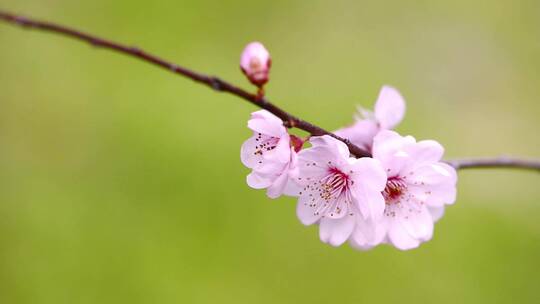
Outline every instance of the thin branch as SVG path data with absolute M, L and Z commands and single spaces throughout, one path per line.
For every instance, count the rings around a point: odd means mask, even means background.
M 291 114 L 273 104 L 265 98 L 261 98 L 217 77 L 203 74 L 172 63 L 146 52 L 139 48 L 125 45 L 101 38 L 70 28 L 53 23 L 35 20 L 33 19 L 0 11 L 0 20 L 27 28 L 37 29 L 64 35 L 76 39 L 85 41 L 94 46 L 116 51 L 142 60 L 161 67 L 179 75 L 189 78 L 196 82 L 206 85 L 219 92 L 226 92 L 237 96 L 263 109 L 267 110 L 283 120 L 284 125 L 290 128 L 294 127 L 309 132 L 312 136 L 329 135 L 345 143 L 348 147 L 351 153 L 357 157 L 369 157 L 371 153 L 353 144 L 348 140 L 340 137 L 322 128 L 310 123 Z
M 294 127 L 305 131 L 314 136 L 329 135 L 345 143 L 348 147 L 351 153 L 357 157 L 370 157 L 371 153 L 353 144 L 347 139 L 342 138 L 291 114 L 273 104 L 268 100 L 238 87 L 217 77 L 203 74 L 172 63 L 144 51 L 139 48 L 125 45 L 101 38 L 50 22 L 39 21 L 29 18 L 0 11 L 0 20 L 26 28 L 36 29 L 51 32 L 87 42 L 94 46 L 104 48 L 131 56 L 161 67 L 176 74 L 186 77 L 194 81 L 205 85 L 219 92 L 226 92 L 241 98 L 263 109 L 267 110 L 282 119 L 284 125 L 290 128 Z M 527 160 L 501 157 L 490 159 L 471 159 L 451 160 L 446 162 L 457 169 L 478 168 L 513 168 L 530 169 L 540 171 L 540 160 Z
M 534 170 L 540 172 L 540 160 L 534 159 L 523 159 L 508 157 L 498 157 L 494 158 L 460 159 L 446 161 L 449 165 L 453 166 L 457 170 L 461 169 L 486 168 L 506 168 L 527 169 Z

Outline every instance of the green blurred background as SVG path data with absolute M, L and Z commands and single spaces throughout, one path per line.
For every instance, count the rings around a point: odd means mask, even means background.
M 263 191 L 254 191 L 245 184 L 246 170 L 239 161 L 240 144 L 250 135 L 245 123 L 254 107 L 232 96 L 217 93 L 142 62 L 54 35 L 0 25 L 0 303 L 398 303 L 540 303 L 540 175 L 531 172 L 506 170 L 479 170 L 460 172 L 458 201 L 436 226 L 434 239 L 415 251 L 401 252 L 386 246 L 362 253 L 345 246 L 333 248 L 318 241 L 317 227 L 303 227 L 296 218 L 294 198 L 267 199 Z M 269 98 L 290 111 L 331 130 L 350 123 L 356 105 L 371 107 L 382 84 L 398 86 L 408 102 L 408 115 L 398 130 L 421 139 L 434 138 L 446 145 L 448 157 L 509 155 L 540 156 L 540 3 L 536 1 L 343 1 L 140 1 L 0 0 L 1 9 L 54 21 L 140 47 L 178 63 L 250 87 L 237 67 L 242 46 L 255 39 L 264 42 L 271 52 L 274 64 L 268 89 Z

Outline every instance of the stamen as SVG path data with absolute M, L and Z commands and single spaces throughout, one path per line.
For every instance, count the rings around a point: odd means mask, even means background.
M 319 193 L 320 191 L 320 197 L 327 201 L 338 198 L 341 194 L 345 193 L 348 194 L 350 180 L 349 176 L 338 169 L 332 166 L 329 170 L 329 174 L 321 179 Z M 348 197 L 345 199 L 348 200 Z
M 386 186 L 382 194 L 384 196 L 386 204 L 393 204 L 398 203 L 407 189 L 407 186 L 403 179 L 398 176 L 388 178 Z
M 257 155 L 262 156 L 264 152 L 270 151 L 276 148 L 279 141 L 279 138 L 269 136 L 265 136 L 263 137 L 261 133 L 258 133 L 258 136 L 254 139 L 259 143 L 255 147 L 254 155 Z
M 300 195 L 304 197 L 306 205 L 312 209 L 314 215 L 318 216 L 334 218 L 335 217 L 340 217 L 347 214 L 354 215 L 351 209 L 352 197 L 350 191 L 350 186 L 352 185 L 352 181 L 350 177 L 342 171 L 334 167 L 327 167 L 327 174 L 320 179 L 310 182 L 304 187 L 300 193 Z M 318 166 L 318 163 L 309 163 L 308 166 Z M 305 180 L 311 180 L 308 176 Z

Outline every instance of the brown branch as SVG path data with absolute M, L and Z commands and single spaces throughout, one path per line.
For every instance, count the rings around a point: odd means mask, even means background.
M 66 27 L 53 23 L 35 20 L 33 19 L 0 11 L 0 20 L 26 28 L 37 29 L 63 35 L 90 43 L 91 45 L 119 52 L 142 60 L 161 67 L 179 75 L 184 76 L 196 82 L 206 85 L 219 92 L 227 92 L 243 99 L 278 116 L 283 122 L 286 127 L 290 128 L 294 127 L 309 132 L 312 136 L 329 135 L 345 143 L 352 154 L 358 157 L 370 157 L 371 153 L 358 147 L 346 139 L 342 138 L 291 114 L 271 103 L 266 98 L 261 98 L 257 95 L 246 91 L 217 77 L 207 75 L 190 70 L 186 68 L 169 62 L 135 47 L 127 46 Z M 492 159 L 473 159 L 451 160 L 446 162 L 457 169 L 478 168 L 515 168 L 530 169 L 540 171 L 540 160 L 527 160 L 511 158 L 496 158 Z
M 522 159 L 507 157 L 499 157 L 495 158 L 469 159 L 462 159 L 450 160 L 446 161 L 449 165 L 453 166 L 456 170 L 460 169 L 481 168 L 510 168 L 527 169 L 534 170 L 540 172 L 540 160 L 530 159 Z
M 226 92 L 239 97 L 255 105 L 272 113 L 281 119 L 286 127 L 294 127 L 305 131 L 314 136 L 329 135 L 345 143 L 348 147 L 351 153 L 357 157 L 369 157 L 371 153 L 353 144 L 348 140 L 340 137 L 324 129 L 299 118 L 289 113 L 275 105 L 265 98 L 261 98 L 256 94 L 250 93 L 240 88 L 217 77 L 203 74 L 172 63 L 146 52 L 139 48 L 125 45 L 101 38 L 66 27 L 53 23 L 35 20 L 33 19 L 0 11 L 0 20 L 26 28 L 37 29 L 64 35 L 72 38 L 85 41 L 94 46 L 116 51 L 142 60 L 155 65 L 159 66 L 172 72 L 189 78 L 196 82 L 206 85 L 219 92 Z

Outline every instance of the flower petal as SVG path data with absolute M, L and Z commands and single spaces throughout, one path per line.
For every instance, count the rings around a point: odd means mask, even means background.
M 355 214 L 349 212 L 350 207 L 352 203 L 352 202 L 348 200 L 345 196 L 346 195 L 340 195 L 340 196 L 332 200 L 329 204 L 328 208 L 326 209 L 325 216 L 331 219 L 337 219 L 342 218 L 347 215 L 353 215 Z
M 412 170 L 408 177 L 408 183 L 414 185 L 446 185 L 451 186 L 456 184 L 457 179 L 457 175 L 455 169 L 448 165 L 443 163 L 430 163 L 432 164 L 427 164 Z
M 379 130 L 376 120 L 366 119 L 356 121 L 352 126 L 351 126 L 340 129 L 335 131 L 334 134 L 343 138 L 348 139 L 352 143 L 356 145 L 365 149 L 370 150 L 373 144 L 373 139 Z
M 299 197 L 297 207 L 297 215 L 300 221 L 305 225 L 310 225 L 315 223 L 324 215 L 330 204 L 324 200 L 320 197 L 316 183 L 308 183 L 299 193 Z
M 408 167 L 413 160 L 411 158 L 404 148 L 415 143 L 415 139 L 410 136 L 403 137 L 394 131 L 384 130 L 381 131 L 375 136 L 373 146 L 373 157 L 381 162 L 386 171 L 388 176 L 390 177 L 398 175 L 404 168 Z
M 381 163 L 375 159 L 366 157 L 357 159 L 351 158 L 349 159 L 350 163 L 350 177 L 355 181 L 356 185 L 362 185 L 371 190 L 375 192 L 379 192 L 383 191 L 386 185 L 387 177 L 386 173 L 383 168 Z
M 361 250 L 366 250 L 378 245 L 384 240 L 386 233 L 386 225 L 384 225 L 384 221 L 379 221 L 365 220 L 360 216 L 356 216 L 356 225 L 353 233 L 350 238 L 350 243 L 353 248 Z
M 356 207 L 360 210 L 361 216 L 365 219 L 377 220 L 382 217 L 385 209 L 385 201 L 383 196 L 380 191 L 372 191 L 364 186 L 358 186 L 353 188 L 351 192 L 354 199 L 354 203 Z
M 377 100 L 375 104 L 374 114 L 382 129 L 393 129 L 396 125 L 400 123 L 404 116 L 405 112 L 405 102 L 399 91 L 392 87 L 388 86 L 383 86 L 380 92 Z
M 241 151 L 241 161 L 248 168 L 260 170 L 269 170 L 262 168 L 269 162 L 271 167 L 275 164 L 281 162 L 281 165 L 286 164 L 290 158 L 290 149 L 288 146 L 288 138 L 283 138 L 280 140 L 277 138 L 267 136 L 267 135 L 256 134 L 251 137 L 242 144 Z M 275 171 L 271 169 L 268 171 Z
M 320 136 L 311 137 L 309 141 L 312 144 L 313 148 L 322 147 L 329 150 L 327 151 L 336 158 L 345 159 L 350 157 L 350 153 L 348 147 L 343 142 L 336 139 L 328 135 Z
M 380 218 L 383 214 L 385 207 L 384 196 L 383 198 L 382 192 L 386 185 L 387 177 L 379 161 L 371 158 L 364 158 L 356 159 L 350 158 L 350 170 L 347 172 L 352 179 L 353 183 L 350 189 L 355 205 L 360 211 L 364 219 L 370 218 L 375 220 Z
M 298 184 L 303 185 L 308 184 L 310 180 L 318 180 L 327 174 L 328 170 L 327 161 L 323 156 L 326 155 L 325 150 L 319 150 L 312 148 L 301 151 L 298 156 L 298 175 L 295 180 Z
M 303 186 L 299 184 L 296 182 L 296 178 L 293 176 L 289 175 L 289 179 L 288 179 L 284 189 L 283 190 L 283 194 L 287 196 L 295 197 L 299 197 L 301 190 L 302 192 Z
M 268 111 L 264 110 L 260 110 L 252 113 L 251 118 L 248 122 L 248 127 L 252 130 L 256 132 L 275 137 L 280 137 L 287 133 L 286 129 L 283 125 L 283 121 L 273 114 Z
M 432 217 L 433 222 L 437 222 L 444 214 L 445 208 L 443 207 L 429 207 L 428 205 L 428 209 Z
M 436 207 L 455 203 L 456 197 L 457 187 L 456 189 L 457 175 L 454 168 L 444 163 L 433 163 L 435 164 L 425 165 L 410 171 L 414 174 L 408 176 L 407 180 L 409 193 L 415 197 L 418 200 L 430 207 Z
M 272 158 L 276 158 L 279 162 L 283 163 L 287 163 L 290 162 L 291 158 L 291 153 L 296 154 L 296 153 L 293 148 L 292 150 L 290 144 L 290 139 L 289 135 L 285 135 L 279 139 L 278 143 L 276 147 L 273 152 L 276 154 L 271 156 Z
M 388 233 L 388 238 L 389 242 L 397 248 L 401 250 L 407 250 L 415 248 L 419 246 L 420 241 L 412 237 L 401 224 L 399 221 L 390 221 Z
M 414 160 L 414 166 L 420 166 L 427 163 L 434 163 L 440 161 L 444 153 L 444 148 L 437 141 L 431 140 L 424 140 L 418 142 L 415 144 L 404 147 L 404 149 Z
M 255 153 L 258 142 L 256 141 L 257 135 L 254 135 L 244 142 L 241 147 L 241 160 L 244 165 L 249 168 L 254 168 L 262 159 L 262 155 L 257 154 Z
M 283 195 L 297 197 L 303 188 L 302 184 L 297 183 L 297 178 L 299 173 L 298 164 L 297 154 L 295 152 L 291 152 L 291 159 L 287 173 L 288 175 L 287 181 L 283 190 Z M 295 149 L 292 146 L 291 149 Z
M 345 242 L 350 236 L 355 226 L 355 217 L 348 215 L 344 217 L 339 219 L 323 218 L 321 219 L 319 233 L 321 241 L 329 244 L 333 246 L 339 246 Z
M 259 171 L 260 173 L 267 174 L 274 173 L 280 171 L 284 166 L 288 164 L 291 159 L 291 153 L 297 153 L 289 147 L 289 139 L 288 135 L 279 139 L 274 148 L 273 144 L 270 149 L 266 148 L 261 148 L 262 143 L 267 143 L 271 140 L 275 141 L 278 138 L 274 138 L 264 135 L 255 134 L 243 143 L 241 150 L 241 162 L 247 167 Z
M 317 139 L 314 141 L 315 145 L 313 147 L 303 150 L 298 153 L 298 167 L 299 173 L 296 182 L 300 184 L 307 184 L 311 180 L 317 180 L 328 174 L 329 167 L 339 167 L 345 163 L 346 165 L 349 154 L 345 159 L 340 153 L 337 146 L 333 146 L 325 145 L 326 141 Z M 331 140 L 330 145 L 334 144 Z
M 423 205 L 415 205 L 411 202 L 408 204 L 404 204 L 403 208 L 397 209 L 396 207 L 396 217 L 392 220 L 400 222 L 402 227 L 405 229 L 410 236 L 420 241 L 426 241 L 432 238 L 433 230 L 433 220 L 431 215 L 427 208 Z
M 261 189 L 269 187 L 272 183 L 273 182 L 269 179 L 265 177 L 258 174 L 257 172 L 253 171 L 247 176 L 246 180 L 248 185 L 252 188 L 257 189 Z
M 288 176 L 287 171 L 285 171 L 274 180 L 267 190 L 267 196 L 273 199 L 278 197 L 282 195 L 283 193 L 288 180 Z
M 408 186 L 408 192 L 414 196 L 417 200 L 422 202 L 429 207 L 441 207 L 445 205 L 453 204 L 456 199 L 456 194 L 457 190 L 455 184 L 450 184 L 446 185 L 436 185 L 414 186 Z

